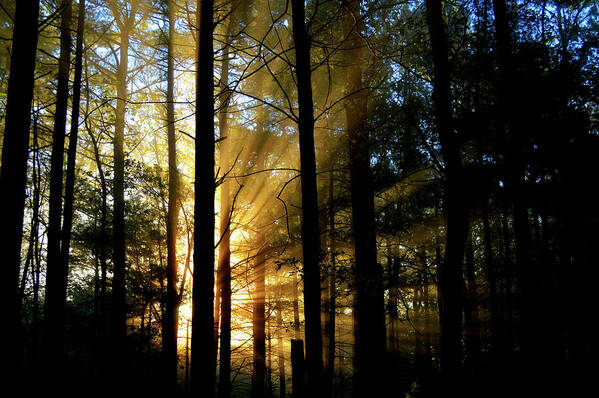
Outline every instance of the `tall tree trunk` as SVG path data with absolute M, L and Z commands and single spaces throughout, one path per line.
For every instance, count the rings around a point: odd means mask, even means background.
M 192 309 L 191 376 L 192 393 L 212 397 L 215 391 L 214 332 L 214 263 L 215 259 L 214 238 L 215 219 L 214 210 L 215 187 L 214 166 L 215 139 L 214 132 L 214 88 L 213 77 L 214 65 L 213 42 L 214 7 L 213 0 L 197 0 L 197 37 L 198 43 L 196 85 L 196 102 L 195 179 L 194 187 L 195 195 L 194 220 L 195 240 Z
M 310 53 L 310 40 L 306 31 L 304 4 L 303 0 L 291 0 L 292 14 L 293 35 L 296 57 L 296 70 L 298 89 L 299 117 L 298 122 L 300 153 L 302 204 L 302 239 L 304 278 L 304 301 L 307 381 L 307 393 L 311 396 L 318 396 L 323 395 L 321 391 L 323 370 L 322 347 L 321 320 L 320 267 L 319 268 L 320 238 L 316 176 L 316 168 L 314 138 L 314 123 L 311 78 Z
M 123 352 L 126 330 L 125 326 L 126 318 L 125 280 L 126 264 L 124 221 L 125 202 L 124 193 L 124 144 L 125 114 L 125 102 L 127 97 L 126 74 L 127 76 L 128 48 L 129 35 L 125 32 L 121 32 L 121 60 L 117 75 L 117 95 L 116 118 L 114 137 L 114 167 L 113 190 L 113 270 L 111 309 L 110 314 L 111 318 L 110 322 L 111 336 L 113 340 L 112 344 L 117 357 Z
M 96 245 L 93 249 L 94 259 L 94 285 L 93 308 L 93 318 L 92 325 L 93 335 L 91 344 L 90 357 L 88 367 L 88 371 L 91 377 L 96 376 L 98 369 L 98 358 L 100 354 L 100 329 L 101 322 L 100 313 L 100 286 L 101 282 L 100 275 L 100 268 L 99 249 Z M 94 232 L 97 228 L 98 218 L 96 208 L 96 214 L 94 214 Z
M 256 257 L 256 264 L 254 268 L 254 275 L 255 289 L 253 295 L 253 366 L 251 382 L 251 398 L 265 398 L 265 392 L 266 362 L 265 327 L 265 241 L 264 235 L 261 232 L 258 241 L 259 248 Z
M 64 210 L 61 240 L 61 260 L 66 274 L 68 275 L 69 263 L 69 257 L 73 219 L 73 211 L 76 161 L 79 123 L 83 61 L 84 32 L 85 18 L 85 0 L 79 0 L 79 5 L 77 23 L 77 35 L 75 53 L 75 60 L 71 118 L 65 188 Z M 99 318 L 98 293 L 95 288 L 94 293 L 94 319 L 96 322 Z M 97 351 L 95 350 L 92 365 L 94 365 Z M 94 339 L 94 346 L 96 346 L 97 339 Z M 95 326 L 99 326 L 98 321 Z M 98 279 L 94 279 L 98 283 Z M 99 287 L 99 284 L 94 287 Z
M 29 278 L 29 269 L 31 269 L 31 276 L 35 276 L 35 261 L 36 249 L 35 244 L 39 231 L 39 217 L 40 199 L 39 186 L 37 182 L 38 178 L 38 173 L 36 169 L 35 159 L 32 160 L 32 174 L 33 196 L 31 203 L 32 214 L 31 218 L 27 252 L 20 283 L 19 290 L 19 294 L 21 298 L 24 297 L 26 285 Z M 32 152 L 37 152 L 38 150 L 36 143 Z M 33 157 L 37 157 L 37 153 L 33 153 Z M 36 135 L 35 140 L 37 140 L 37 133 L 33 133 Z
M 70 132 L 69 139 L 65 189 L 64 211 L 61 238 L 60 256 L 65 274 L 65 279 L 68 275 L 69 263 L 69 257 L 73 219 L 73 211 L 75 176 L 80 109 L 81 89 L 83 62 L 83 53 L 85 14 L 85 0 L 79 0 L 76 47 L 75 52 L 75 61 L 72 104 Z M 95 290 L 94 301 L 94 319 L 97 320 L 98 310 L 97 293 Z M 95 354 L 92 362 L 95 363 Z M 95 347 L 97 340 L 94 340 Z
M 107 221 L 108 209 L 107 201 L 108 191 L 107 183 L 100 154 L 100 150 L 98 140 L 94 135 L 90 127 L 88 119 L 85 118 L 84 123 L 86 131 L 91 140 L 93 149 L 94 159 L 100 180 L 101 197 L 100 216 L 100 235 L 98 240 L 99 250 L 100 279 L 99 286 L 98 314 L 99 320 L 97 333 L 99 342 L 98 350 L 99 354 L 96 358 L 98 362 L 95 365 L 97 370 L 101 373 L 105 371 L 104 361 L 106 358 L 107 351 L 104 345 L 109 334 L 108 329 L 107 298 L 106 292 L 107 284 L 107 247 L 108 240 L 107 235 L 108 219 Z M 89 95 L 90 91 L 89 86 L 89 80 L 86 72 L 86 77 L 85 81 L 86 87 L 86 114 L 89 114 Z
M 304 353 L 304 347 L 303 340 L 293 339 L 291 341 L 291 354 L 292 376 L 292 394 L 293 398 L 306 398 L 306 375 Z
M 515 93 L 513 82 L 514 74 L 512 55 L 511 32 L 506 1 L 502 0 L 493 0 L 494 9 L 498 60 L 500 72 L 499 96 L 500 110 L 505 126 L 506 139 L 508 146 L 506 154 L 506 164 L 508 171 L 506 187 L 512 201 L 516 261 L 518 278 L 520 322 L 520 349 L 523 356 L 532 360 L 536 355 L 535 351 L 536 327 L 538 323 L 536 312 L 533 263 L 532 258 L 530 229 L 528 217 L 528 210 L 525 202 L 523 188 L 523 161 L 522 157 L 520 131 L 518 124 L 518 110 L 514 107 Z
M 5 268 L 0 288 L 2 301 L 7 309 L 5 326 L 7 342 L 4 349 L 3 361 L 9 370 L 15 369 L 22 353 L 21 332 L 21 298 L 18 293 L 18 283 L 23 226 L 27 164 L 34 79 L 35 60 L 38 36 L 39 0 L 22 0 L 17 2 L 14 20 L 12 50 L 6 102 L 1 169 L 0 174 L 0 192 L 12 194 L 0 194 L 0 207 L 5 213 L 3 221 L 6 238 L 0 240 L 0 252 L 3 253 Z M 9 371 L 9 380 L 13 379 Z
M 113 199 L 113 268 L 112 295 L 110 317 L 110 328 L 112 356 L 116 366 L 113 368 L 114 381 L 118 383 L 122 380 L 126 348 L 125 342 L 126 334 L 126 293 L 125 289 L 126 279 L 125 209 L 124 184 L 125 163 L 124 142 L 126 103 L 128 99 L 127 83 L 129 50 L 129 37 L 134 25 L 138 4 L 132 1 L 127 13 L 127 7 L 120 9 L 115 2 L 110 2 L 111 10 L 120 31 L 120 58 L 116 75 L 116 89 L 117 93 L 113 144 L 114 160 Z
M 377 261 L 374 202 L 374 195 L 370 165 L 369 133 L 366 127 L 367 113 L 367 97 L 362 80 L 362 64 L 366 61 L 364 53 L 364 45 L 360 36 L 362 29 L 359 12 L 359 1 L 353 0 L 344 3 L 344 30 L 348 38 L 345 51 L 345 57 L 348 80 L 345 107 L 346 126 L 349 145 L 350 188 L 352 204 L 352 223 L 356 273 L 356 282 L 355 367 L 355 396 L 362 397 L 368 394 L 381 395 L 384 390 L 383 384 L 385 380 L 383 373 L 386 344 L 384 304 L 384 293 L 382 283 L 382 271 Z
M 33 293 L 33 300 L 31 334 L 31 352 L 30 357 L 34 363 L 37 361 L 39 349 L 39 279 L 41 271 L 41 264 L 40 257 L 41 257 L 39 233 L 41 200 L 42 199 L 41 190 L 40 160 L 39 156 L 38 133 L 37 117 L 34 117 L 32 158 L 32 183 L 33 187 L 32 218 L 32 233 L 28 244 L 33 247 L 31 261 Z
M 179 296 L 177 286 L 177 229 L 179 208 L 178 203 L 179 198 L 176 139 L 175 132 L 174 87 L 174 45 L 175 23 L 175 4 L 173 0 L 168 0 L 166 4 L 169 28 L 167 40 L 167 83 L 166 110 L 168 157 L 168 169 L 169 173 L 168 188 L 167 233 L 167 283 L 166 302 L 164 327 L 163 346 L 165 364 L 165 386 L 167 390 L 173 391 L 177 383 L 177 340 Z
M 107 202 L 108 188 L 99 150 L 99 145 L 96 138 L 93 134 L 86 121 L 86 130 L 92 141 L 93 146 L 94 158 L 100 179 L 101 193 L 101 207 L 100 226 L 99 249 L 100 275 L 99 308 L 99 314 L 100 320 L 98 332 L 103 342 L 108 335 L 107 318 L 107 298 L 106 294 L 107 286 L 107 250 L 106 246 L 108 240 L 107 235 L 108 219 L 107 221 L 108 206 Z M 103 352 L 106 350 L 102 350 L 99 360 L 103 358 Z M 99 369 L 102 370 L 102 365 Z
M 44 339 L 49 370 L 56 371 L 60 368 L 60 364 L 63 351 L 66 296 L 66 286 L 68 274 L 61 257 L 61 223 L 62 213 L 64 148 L 69 87 L 70 56 L 71 50 L 71 24 L 72 4 L 71 0 L 65 0 L 61 2 L 60 53 L 58 70 L 57 97 L 54 119 L 51 160 L 48 232 L 47 261 L 45 307 L 45 317 L 46 327 Z M 53 376 L 58 376 L 61 372 L 51 372 Z
M 218 398 L 229 398 L 231 394 L 231 382 L 230 378 L 231 370 L 231 279 L 230 256 L 230 240 L 231 234 L 230 227 L 232 212 L 230 185 L 230 178 L 225 177 L 220 187 L 220 228 L 219 259 L 217 279 L 217 291 L 220 291 L 221 318 L 220 327 L 220 365 L 218 387 Z M 228 118 L 230 95 L 228 87 L 229 81 L 229 59 L 231 35 L 234 22 L 233 13 L 229 18 L 225 42 L 223 49 L 220 80 L 224 93 L 219 114 L 220 150 L 220 168 L 223 173 L 229 173 L 231 165 L 230 157 Z
M 83 56 L 83 48 L 85 16 L 85 0 L 79 0 L 76 48 L 75 53 L 75 62 L 72 104 L 70 133 L 69 138 L 67 166 L 65 188 L 65 197 L 61 247 L 61 256 L 64 268 L 68 271 L 72 226 L 76 159 L 79 123 Z
M 439 312 L 441 327 L 441 363 L 442 371 L 446 376 L 445 381 L 451 383 L 456 381 L 453 376 L 461 366 L 461 287 L 464 246 L 468 229 L 468 210 L 463 199 L 464 186 L 459 142 L 454 133 L 451 106 L 450 81 L 450 67 L 448 57 L 448 46 L 441 0 L 426 0 L 426 9 L 433 59 L 434 74 L 433 81 L 433 99 L 435 115 L 445 169 L 444 208 L 447 220 L 445 255 L 438 277 L 439 289 Z

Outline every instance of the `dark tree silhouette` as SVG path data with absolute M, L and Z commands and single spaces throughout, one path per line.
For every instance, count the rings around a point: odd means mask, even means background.
M 168 154 L 168 203 L 167 226 L 167 293 L 164 324 L 163 348 L 165 359 L 165 386 L 169 391 L 175 388 L 177 381 L 177 337 L 179 296 L 177 286 L 177 235 L 179 204 L 179 188 L 178 184 L 179 176 L 177 165 L 177 154 L 175 128 L 174 91 L 174 66 L 175 62 L 174 47 L 174 41 L 176 13 L 175 2 L 171 0 L 166 0 L 166 12 L 168 19 L 167 52 L 167 94 L 166 99 Z
M 316 166 L 314 148 L 314 123 L 310 58 L 310 42 L 306 31 L 304 2 L 299 0 L 291 0 L 292 12 L 293 38 L 295 46 L 296 60 L 295 70 L 297 78 L 299 113 L 298 126 L 299 134 L 302 201 L 302 214 L 301 219 L 304 279 L 304 290 L 306 329 L 305 333 L 306 345 L 307 394 L 316 396 L 323 393 L 321 389 L 323 372 L 321 321 L 320 316 L 321 305 L 320 284 L 320 233 L 318 219 L 318 204 L 316 180 Z
M 444 165 L 445 179 L 444 201 L 447 224 L 445 255 L 441 268 L 438 272 L 439 296 L 439 314 L 441 325 L 441 367 L 446 377 L 446 381 L 455 383 L 454 374 L 461 366 L 461 288 L 464 248 L 468 227 L 468 210 L 466 202 L 462 196 L 464 189 L 462 166 L 459 141 L 455 134 L 451 108 L 450 77 L 447 36 L 442 10 L 442 1 L 427 0 L 426 7 L 434 70 L 433 85 L 433 100 L 438 133 Z
M 195 196 L 194 225 L 195 239 L 192 307 L 191 376 L 192 393 L 212 397 L 215 391 L 214 332 L 214 263 L 215 259 L 214 236 L 215 219 L 214 210 L 215 185 L 214 168 L 214 150 L 215 146 L 214 123 L 214 85 L 213 81 L 214 63 L 213 45 L 214 23 L 214 5 L 211 0 L 197 1 L 197 42 L 196 110 L 195 121 L 196 128 L 195 149 L 195 167 L 196 173 L 194 186 Z
M 266 258 L 264 234 L 262 233 L 259 239 L 259 246 L 255 261 L 254 272 L 255 289 L 253 293 L 253 309 L 252 313 L 253 335 L 253 366 L 251 384 L 251 398 L 262 398 L 266 397 L 266 391 L 265 386 L 267 370 L 266 367 L 266 323 L 265 304 L 266 294 L 265 290 L 266 262 Z
M 382 280 L 382 270 L 377 260 L 374 201 L 374 195 L 370 165 L 369 132 L 366 126 L 367 114 L 367 93 L 362 74 L 362 64 L 364 60 L 365 45 L 360 36 L 363 31 L 358 1 L 344 2 L 344 30 L 348 38 L 345 44 L 345 65 L 347 65 L 347 99 L 345 103 L 345 113 L 349 147 L 350 188 L 352 208 L 352 227 L 356 268 L 355 275 L 356 287 L 355 310 L 355 387 L 357 396 L 366 396 L 369 392 L 378 395 L 385 391 L 383 370 L 386 347 L 384 303 Z
M 231 50 L 232 31 L 235 21 L 235 9 L 233 8 L 227 24 L 225 41 L 223 47 L 220 82 L 223 92 L 218 118 L 219 124 L 219 131 L 221 139 L 220 146 L 220 166 L 224 179 L 220 186 L 220 229 L 219 258 L 217 284 L 217 291 L 220 297 L 220 343 L 218 393 L 218 398 L 229 398 L 231 394 L 231 269 L 231 221 L 232 214 L 231 191 L 231 180 L 228 175 L 231 171 L 230 149 L 229 124 L 228 116 L 231 93 L 229 89 L 229 74 Z M 219 309 L 219 300 L 215 300 L 216 309 Z M 218 315 L 214 321 L 219 322 Z
M 31 106 L 33 94 L 35 61 L 38 36 L 39 1 L 18 1 L 14 18 L 13 39 L 6 103 L 2 155 L 2 165 L 0 177 L 1 207 L 7 214 L 4 223 L 7 233 L 6 238 L 0 240 L 0 251 L 4 253 L 5 275 L 2 279 L 2 301 L 7 307 L 6 321 L 7 340 L 14 343 L 5 345 L 7 369 L 15 369 L 15 365 L 20 359 L 21 352 L 20 335 L 21 313 L 21 300 L 18 289 L 18 281 L 20 266 L 20 256 L 23 232 L 23 217 L 25 202 L 26 177 L 31 117 Z
M 81 94 L 81 88 L 83 64 L 83 51 L 85 20 L 85 0 L 80 0 L 78 4 L 77 30 L 76 31 L 77 35 L 75 53 L 74 75 L 73 86 L 71 118 L 69 137 L 67 168 L 66 172 L 64 209 L 61 239 L 61 255 L 64 268 L 68 270 L 69 256 L 71 241 L 73 218 L 73 208 L 76 167 L 77 145 L 78 141 Z
M 134 28 L 136 17 L 140 4 L 134 1 L 122 8 L 116 1 L 109 1 L 109 5 L 119 31 L 119 45 L 120 43 L 118 66 L 116 76 L 116 106 L 113 143 L 114 160 L 113 199 L 113 272 L 110 318 L 110 332 L 112 340 L 111 347 L 114 353 L 113 358 L 116 362 L 115 371 L 115 379 L 123 378 L 122 369 L 126 359 L 125 355 L 126 321 L 127 310 L 126 295 L 126 253 L 125 230 L 125 157 L 124 146 L 126 126 L 125 122 L 126 106 L 129 94 L 127 89 L 130 36 Z
M 45 323 L 46 327 L 44 339 L 48 364 L 51 375 L 61 364 L 64 337 L 65 305 L 68 271 L 61 256 L 61 229 L 62 213 L 64 149 L 67 109 L 69 93 L 70 56 L 71 52 L 71 27 L 72 1 L 66 0 L 61 2 L 60 53 L 58 69 L 58 75 L 56 107 L 54 115 L 54 128 L 52 138 L 48 232 L 47 267 L 45 305 Z

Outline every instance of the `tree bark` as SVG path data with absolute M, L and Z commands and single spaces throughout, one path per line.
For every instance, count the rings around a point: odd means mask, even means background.
M 434 75 L 433 80 L 433 99 L 435 116 L 445 170 L 444 207 L 447 220 L 445 255 L 438 277 L 439 289 L 439 312 L 441 327 L 441 367 L 447 383 L 456 382 L 454 375 L 461 368 L 461 288 L 464 248 L 468 227 L 468 209 L 462 197 L 465 185 L 463 181 L 460 146 L 453 127 L 450 87 L 450 67 L 448 57 L 448 45 L 441 0 L 426 0 L 426 12 L 433 58 Z
M 0 192 L 12 194 L 0 194 L 0 205 L 5 213 L 3 223 L 7 236 L 0 240 L 0 252 L 4 255 L 5 272 L 0 290 L 2 294 L 1 298 L 8 312 L 5 314 L 7 339 L 11 343 L 5 345 L 3 358 L 8 369 L 16 369 L 16 365 L 20 360 L 22 349 L 20 334 L 21 324 L 21 298 L 18 293 L 18 282 L 22 239 L 28 150 L 30 133 L 31 109 L 33 93 L 35 61 L 38 35 L 39 0 L 22 0 L 17 2 L 14 21 L 12 50 L 6 102 L 1 169 L 0 174 Z M 8 378 L 12 379 L 10 372 Z
M 85 16 L 85 0 L 79 0 L 76 48 L 75 53 L 75 62 L 73 90 L 70 133 L 69 138 L 67 168 L 66 174 L 64 211 L 62 232 L 61 251 L 61 256 L 64 268 L 68 271 L 72 226 L 76 160 L 79 122 L 80 108 L 81 88 L 83 61 L 83 48 Z
M 215 217 L 214 211 L 215 187 L 214 164 L 215 143 L 214 126 L 214 85 L 213 78 L 214 64 L 213 43 L 214 5 L 213 0 L 197 0 L 197 38 L 198 42 L 196 84 L 196 100 L 195 181 L 194 186 L 195 196 L 194 219 L 195 242 L 192 305 L 191 379 L 192 394 L 213 397 L 215 392 L 214 331 L 214 266 L 215 256 L 214 239 Z
M 39 234 L 41 202 L 42 198 L 41 186 L 40 163 L 40 158 L 38 140 L 38 124 L 37 117 L 34 117 L 32 159 L 32 183 L 33 187 L 32 218 L 32 233 L 28 244 L 33 248 L 31 261 L 33 296 L 31 335 L 31 352 L 30 357 L 34 363 L 37 362 L 40 342 L 39 323 L 39 285 L 41 270 L 41 255 Z
M 104 337 L 108 336 L 107 313 L 107 298 L 106 294 L 107 286 L 107 261 L 106 244 L 107 246 L 108 208 L 107 202 L 108 188 L 107 183 L 100 155 L 97 139 L 93 134 L 86 121 L 86 129 L 93 145 L 94 158 L 100 179 L 101 193 L 101 205 L 99 251 L 100 274 L 99 309 L 99 316 L 100 320 L 98 332 L 103 342 Z M 102 350 L 99 360 L 103 358 L 104 350 Z M 103 370 L 102 363 L 99 369 Z
M 179 209 L 178 204 L 179 198 L 176 139 L 175 130 L 174 87 L 174 45 L 175 23 L 175 4 L 173 0 L 168 0 L 166 4 L 169 28 L 167 40 L 167 86 L 166 101 L 168 161 L 168 199 L 167 222 L 167 292 L 164 324 L 163 348 L 165 364 L 165 386 L 167 391 L 173 391 L 177 383 L 177 341 L 179 297 L 177 286 L 177 230 Z
M 60 53 L 58 71 L 57 93 L 52 144 L 50 180 L 47 259 L 45 310 L 45 318 L 46 327 L 44 336 L 48 369 L 53 376 L 58 376 L 63 353 L 66 295 L 68 271 L 61 257 L 61 222 L 62 214 L 64 151 L 67 109 L 69 92 L 69 81 L 71 42 L 71 28 L 72 0 L 65 0 L 61 2 Z M 52 383 L 59 382 L 53 378 Z
M 220 365 L 218 387 L 218 398 L 227 398 L 231 396 L 231 293 L 230 242 L 231 232 L 230 227 L 232 212 L 230 185 L 230 179 L 226 175 L 220 186 L 220 234 L 221 240 L 219 244 L 219 260 L 217 278 L 217 291 L 220 291 L 220 315 L 221 319 L 220 326 Z M 229 78 L 229 64 L 231 33 L 234 22 L 233 13 L 229 18 L 226 36 L 226 41 L 223 49 L 220 80 L 222 88 L 225 92 L 223 98 L 219 115 L 220 151 L 220 168 L 223 174 L 229 173 L 231 167 L 229 142 L 230 143 L 228 123 L 228 110 L 230 99 L 230 94 L 228 90 Z M 219 318 L 214 318 L 217 323 Z
M 537 275 L 532 258 L 530 229 L 528 217 L 528 212 L 523 184 L 524 168 L 522 150 L 522 143 L 518 121 L 519 110 L 514 107 L 516 96 L 513 83 L 514 74 L 513 70 L 511 36 L 507 6 L 505 0 L 493 0 L 498 61 L 500 74 L 499 95 L 499 103 L 501 116 L 505 125 L 505 130 L 507 146 L 506 159 L 507 174 L 506 179 L 506 188 L 511 199 L 513 212 L 515 252 L 518 278 L 520 321 L 520 348 L 523 356 L 531 360 L 537 357 L 539 346 L 535 343 L 539 333 L 543 333 L 538 328 L 540 320 L 536 317 L 538 312 L 537 291 L 535 277 Z
M 291 353 L 292 375 L 292 394 L 293 398 L 304 398 L 306 395 L 305 375 L 306 375 L 304 355 L 304 346 L 302 340 L 292 339 L 291 342 Z
M 307 382 L 307 394 L 314 396 L 323 395 L 321 390 L 323 370 L 321 318 L 320 269 L 319 264 L 320 238 L 316 176 L 316 168 L 314 140 L 314 123 L 311 78 L 310 53 L 310 44 L 308 35 L 306 31 L 304 4 L 303 0 L 292 0 L 292 27 L 296 58 L 296 72 L 298 88 L 299 117 L 298 122 L 300 153 L 301 183 L 302 197 L 302 240 L 304 275 L 304 302 L 305 324 Z
M 125 221 L 125 200 L 124 193 L 125 163 L 124 142 L 126 103 L 128 99 L 127 81 L 129 52 L 129 37 L 134 25 L 138 4 L 137 2 L 131 2 L 130 11 L 120 9 L 115 2 L 110 2 L 111 10 L 120 31 L 120 57 L 116 77 L 116 89 L 117 93 L 113 144 L 114 162 L 113 195 L 113 266 L 112 295 L 110 317 L 110 327 L 112 358 L 115 362 L 114 373 L 114 380 L 118 383 L 123 377 L 122 370 L 124 366 L 126 348 L 125 344 L 126 332 L 126 262 Z
M 258 241 L 259 248 L 256 257 L 256 263 L 254 269 L 254 277 L 255 289 L 253 295 L 253 368 L 251 382 L 251 398 L 264 398 L 266 393 L 265 386 L 266 369 L 265 320 L 265 240 L 264 236 L 261 232 Z
M 349 148 L 350 187 L 352 206 L 352 225 L 355 257 L 356 279 L 355 367 L 354 372 L 356 391 L 356 396 L 361 397 L 368 394 L 381 395 L 384 390 L 384 379 L 383 372 L 386 347 L 384 300 L 382 281 L 382 270 L 377 260 L 374 202 L 374 195 L 370 165 L 369 131 L 366 127 L 367 113 L 367 95 L 362 80 L 362 63 L 366 61 L 364 51 L 364 45 L 360 36 L 362 29 L 359 2 L 354 0 L 344 3 L 344 31 L 348 37 L 345 50 L 345 60 L 348 79 L 346 92 L 345 113 Z

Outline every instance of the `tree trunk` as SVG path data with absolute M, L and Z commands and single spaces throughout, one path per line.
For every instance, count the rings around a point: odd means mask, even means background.
M 0 206 L 4 213 L 3 225 L 7 237 L 0 240 L 0 251 L 4 257 L 5 269 L 0 289 L 2 301 L 8 310 L 5 315 L 6 341 L 12 343 L 6 345 L 3 361 L 9 369 L 15 369 L 22 353 L 21 334 L 21 299 L 18 293 L 18 283 L 23 227 L 27 165 L 30 132 L 31 108 L 33 93 L 35 61 L 38 35 L 39 0 L 22 0 L 17 2 L 14 21 L 12 49 L 6 101 L 1 170 L 0 175 L 0 192 L 12 194 L 0 194 Z M 7 376 L 11 380 L 11 372 Z
M 71 48 L 71 26 L 72 2 L 68 0 L 61 1 L 60 53 L 58 71 L 57 94 L 52 145 L 50 179 L 47 260 L 45 311 L 46 328 L 44 337 L 48 370 L 55 371 L 60 368 L 63 353 L 66 295 L 66 286 L 68 274 L 61 257 L 61 223 L 62 213 L 64 148 L 69 87 L 70 56 Z M 53 376 L 57 376 L 61 373 L 51 372 Z
M 119 69 L 117 80 L 117 94 L 116 119 L 113 146 L 114 144 L 113 208 L 113 262 L 114 270 L 112 283 L 111 314 L 110 324 L 113 348 L 119 357 L 122 352 L 126 331 L 125 327 L 126 317 L 125 279 L 126 265 L 125 251 L 124 212 L 125 203 L 124 194 L 124 154 L 125 102 L 127 97 L 126 80 L 126 72 L 128 45 L 129 38 L 127 33 L 121 33 L 121 65 Z
M 117 93 L 113 144 L 114 162 L 113 199 L 113 271 L 111 308 L 109 321 L 111 339 L 112 359 L 116 365 L 113 370 L 114 380 L 118 384 L 122 379 L 126 348 L 125 342 L 126 334 L 126 294 L 125 289 L 126 279 L 125 209 L 124 184 L 125 163 L 124 142 L 126 103 L 128 98 L 127 86 L 129 43 L 129 36 L 134 24 L 137 4 L 132 2 L 130 11 L 118 9 L 115 3 L 111 3 L 111 11 L 120 30 L 120 58 L 116 75 L 116 89 Z M 126 13 L 121 18 L 122 12 Z
M 108 208 L 107 202 L 108 188 L 102 164 L 97 140 L 89 128 L 86 121 L 86 130 L 92 141 L 94 154 L 94 158 L 100 179 L 101 191 L 101 206 L 99 248 L 100 276 L 99 307 L 99 319 L 100 317 L 99 330 L 100 340 L 103 342 L 108 335 L 107 315 L 107 297 L 106 293 L 107 287 L 107 255 L 106 251 L 108 222 L 107 218 Z M 102 349 L 99 358 L 102 362 L 105 350 Z M 103 371 L 103 366 L 100 362 L 100 370 Z
M 441 327 L 441 367 L 448 383 L 455 382 L 454 374 L 461 368 L 461 287 L 464 246 L 468 228 L 468 210 L 463 198 L 464 186 L 459 142 L 454 133 L 451 106 L 450 81 L 450 67 L 448 57 L 448 46 L 441 0 L 426 0 L 426 9 L 433 59 L 434 72 L 433 83 L 433 99 L 435 115 L 445 169 L 444 208 L 447 220 L 445 256 L 438 275 L 439 291 L 439 312 Z
M 314 123 L 311 78 L 310 53 L 310 42 L 306 30 L 304 4 L 303 0 L 291 0 L 292 14 L 293 35 L 296 57 L 296 70 L 298 90 L 299 116 L 298 122 L 300 153 L 301 183 L 302 197 L 302 240 L 304 275 L 304 302 L 305 326 L 307 382 L 307 393 L 312 396 L 319 396 L 323 394 L 321 390 L 323 370 L 321 320 L 320 269 L 319 265 L 320 241 L 316 176 L 316 168 L 314 140 Z
M 256 264 L 254 268 L 254 276 L 255 288 L 253 296 L 253 367 L 251 383 L 251 398 L 265 398 L 266 359 L 265 332 L 265 242 L 264 235 L 260 233 L 258 254 L 256 256 Z
M 77 30 L 77 36 L 75 54 L 75 62 L 72 104 L 67 166 L 65 186 L 65 196 L 63 222 L 61 238 L 60 256 L 65 274 L 65 282 L 68 275 L 69 263 L 69 256 L 71 241 L 71 237 L 73 218 L 73 211 L 75 176 L 79 122 L 83 60 L 84 29 L 85 19 L 85 0 L 80 0 L 79 4 Z M 97 320 L 98 308 L 96 299 L 98 295 L 95 293 L 94 308 L 94 319 Z
M 519 293 L 520 329 L 520 349 L 523 356 L 531 360 L 537 357 L 539 347 L 535 342 L 538 334 L 543 332 L 537 329 L 539 322 L 537 315 L 536 285 L 534 264 L 532 260 L 530 228 L 523 184 L 524 170 L 520 129 L 517 123 L 519 110 L 514 107 L 515 93 L 513 82 L 514 75 L 513 70 L 511 36 L 507 6 L 505 0 L 493 0 L 498 59 L 500 73 L 499 96 L 500 111 L 505 127 L 507 147 L 506 158 L 506 165 L 508 172 L 506 179 L 506 188 L 512 200 L 514 227 L 514 236 Z
M 101 282 L 100 277 L 100 271 L 99 248 L 95 246 L 93 250 L 94 258 L 94 284 L 93 307 L 93 316 L 92 327 L 93 335 L 91 344 L 90 357 L 88 368 L 89 375 L 92 377 L 96 376 L 98 369 L 100 350 L 100 342 L 101 337 L 100 333 L 101 329 L 100 306 L 100 286 Z M 97 228 L 98 217 L 97 219 L 97 212 L 94 216 L 94 232 Z
M 164 325 L 163 348 L 165 364 L 165 385 L 166 391 L 173 391 L 177 383 L 177 345 L 178 311 L 179 299 L 177 285 L 177 230 L 179 206 L 178 181 L 177 156 L 175 126 L 174 95 L 174 45 L 175 23 L 175 4 L 173 0 L 168 0 L 166 5 L 169 28 L 167 40 L 167 83 L 166 110 L 168 157 L 168 170 L 169 174 L 168 187 L 167 234 L 167 267 L 166 271 L 167 279 L 166 305 L 164 319 Z
M 221 316 L 220 333 L 220 365 L 218 387 L 218 398 L 229 398 L 231 394 L 231 382 L 230 378 L 231 370 L 231 279 L 230 256 L 230 242 L 231 232 L 230 227 L 232 212 L 230 185 L 230 178 L 225 177 L 220 187 L 220 229 L 219 258 L 217 284 L 217 289 L 220 293 Z M 220 80 L 224 93 L 219 114 L 220 150 L 220 168 L 223 173 L 228 173 L 231 167 L 229 142 L 230 143 L 228 123 L 228 109 L 231 95 L 228 91 L 229 75 L 229 60 L 231 33 L 234 21 L 233 15 L 230 15 L 226 35 L 226 42 L 223 49 Z M 214 318 L 217 323 L 219 318 Z
M 85 16 L 85 0 L 79 0 L 76 48 L 75 53 L 75 62 L 72 104 L 70 133 L 69 137 L 68 156 L 65 189 L 64 217 L 63 221 L 61 249 L 61 256 L 64 269 L 68 270 L 72 226 L 76 160 L 79 123 L 83 59 L 83 48 Z
M 41 201 L 42 197 L 41 189 L 40 158 L 38 140 L 38 132 L 37 117 L 35 117 L 33 130 L 32 169 L 33 201 L 32 206 L 32 239 L 29 240 L 29 245 L 33 247 L 31 263 L 32 271 L 33 299 L 31 334 L 31 357 L 34 363 L 38 360 L 39 344 L 39 282 L 41 270 L 41 255 L 39 234 Z
M 369 133 L 366 127 L 367 113 L 367 94 L 362 83 L 362 65 L 366 60 L 364 53 L 364 45 L 360 36 L 362 28 L 359 15 L 359 2 L 354 0 L 344 4 L 344 30 L 348 38 L 345 51 L 345 58 L 348 80 L 345 107 L 346 126 L 349 145 L 350 188 L 352 204 L 352 225 L 355 256 L 356 281 L 355 368 L 355 396 L 362 397 L 368 394 L 381 395 L 384 390 L 383 384 L 385 380 L 383 374 L 386 344 L 384 304 L 384 293 L 382 283 L 382 271 L 377 261 L 374 202 L 374 195 L 370 165 Z
M 195 239 L 192 308 L 191 376 L 192 394 L 213 397 L 215 392 L 214 331 L 214 264 L 215 258 L 214 237 L 215 219 L 214 210 L 215 188 L 214 165 L 215 142 L 214 127 L 214 85 L 213 80 L 214 62 L 213 43 L 214 5 L 212 0 L 197 0 L 197 35 L 198 45 L 197 54 L 196 99 L 195 181 L 194 186 L 195 195 L 194 222 Z
M 304 346 L 302 340 L 291 339 L 291 353 L 292 375 L 292 394 L 293 398 L 302 398 L 306 397 L 306 390 L 305 379 L 306 375 L 304 355 Z

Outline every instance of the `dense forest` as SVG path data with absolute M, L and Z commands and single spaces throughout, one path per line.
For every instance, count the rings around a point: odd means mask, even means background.
M 4 387 L 17 389 L 22 396 L 48 394 L 280 398 L 477 397 L 572 397 L 592 395 L 597 359 L 595 282 L 599 265 L 599 213 L 594 193 L 599 149 L 599 1 L 543 0 L 0 0 L 0 109 L 2 238 L 0 244 Z

